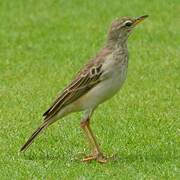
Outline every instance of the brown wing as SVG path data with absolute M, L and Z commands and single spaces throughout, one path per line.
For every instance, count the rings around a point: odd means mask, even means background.
M 43 115 L 44 117 L 45 115 L 45 120 L 46 120 L 52 117 L 58 113 L 63 107 L 71 103 L 76 100 L 81 96 L 86 93 L 98 83 L 100 82 L 100 77 L 102 73 L 101 68 L 102 65 L 98 65 L 100 66 L 94 66 L 90 68 L 88 72 L 85 73 L 87 74 L 82 74 L 75 79 L 57 98 L 52 105 Z
M 105 48 L 97 55 L 95 59 L 86 65 L 85 68 L 80 71 L 77 75 L 74 81 L 68 86 L 62 92 L 56 99 L 48 110 L 43 114 L 44 118 L 45 121 L 51 118 L 57 114 L 63 107 L 73 102 L 86 93 L 97 84 L 100 82 L 100 77 L 103 72 L 102 71 L 102 63 L 104 58 L 105 60 L 106 55 L 110 54 L 112 51 L 108 49 Z

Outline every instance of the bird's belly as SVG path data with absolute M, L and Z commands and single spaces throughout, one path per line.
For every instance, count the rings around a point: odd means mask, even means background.
M 116 71 L 113 73 L 111 78 L 108 78 L 97 85 L 93 88 L 87 93 L 80 98 L 76 103 L 77 106 L 75 107 L 79 106 L 79 109 L 83 110 L 86 109 L 90 109 L 95 107 L 106 100 L 110 98 L 119 90 L 123 83 L 126 77 L 127 67 L 123 68 L 119 71 Z

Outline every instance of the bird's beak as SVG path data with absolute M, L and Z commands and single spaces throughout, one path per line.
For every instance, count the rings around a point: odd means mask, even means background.
M 138 24 L 144 20 L 144 19 L 148 17 L 148 15 L 143 15 L 145 16 L 142 16 L 135 18 L 133 24 L 134 26 Z

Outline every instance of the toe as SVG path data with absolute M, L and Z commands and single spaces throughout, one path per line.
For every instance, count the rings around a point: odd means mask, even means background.
M 96 159 L 97 158 L 93 156 L 90 156 L 86 157 L 81 161 L 86 162 L 91 161 Z
M 107 158 L 101 154 L 97 155 L 91 155 L 86 157 L 81 161 L 84 162 L 89 162 L 93 160 L 95 160 L 100 163 L 107 163 L 108 159 L 109 158 Z
M 107 163 L 107 158 L 103 156 L 99 156 L 96 158 L 97 162 L 102 163 Z

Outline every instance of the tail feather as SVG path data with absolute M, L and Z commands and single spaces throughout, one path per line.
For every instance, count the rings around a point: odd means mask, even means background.
M 21 148 L 20 151 L 24 151 L 32 144 L 34 140 L 44 129 L 48 127 L 49 123 L 47 122 L 44 123 L 35 130 L 34 132 L 27 141 Z

